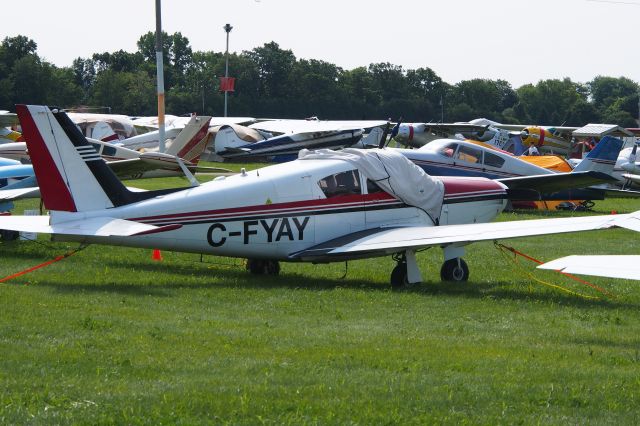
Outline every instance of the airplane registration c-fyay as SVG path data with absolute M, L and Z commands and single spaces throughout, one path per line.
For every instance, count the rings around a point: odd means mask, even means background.
M 615 220 L 635 220 L 640 214 L 554 219 L 486 224 L 502 211 L 507 201 L 507 188 L 503 183 L 482 178 L 431 177 L 396 150 L 388 149 L 301 152 L 299 160 L 213 180 L 197 187 L 141 192 L 130 192 L 116 177 L 64 112 L 41 106 L 18 105 L 17 109 L 45 206 L 50 212 L 49 216 L 0 216 L 0 228 L 53 234 L 55 240 L 151 248 L 248 258 L 247 268 L 254 273 L 279 273 L 279 261 L 331 262 L 393 254 L 398 263 L 391 275 L 392 286 L 422 281 L 415 257 L 416 250 L 436 246 L 444 248 L 444 261 L 441 271 L 442 280 L 468 280 L 468 267 L 462 259 L 465 244 L 478 241 L 608 228 L 616 224 Z

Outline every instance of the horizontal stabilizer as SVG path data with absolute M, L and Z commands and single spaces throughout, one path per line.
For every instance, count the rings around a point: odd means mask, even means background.
M 29 198 L 40 198 L 40 189 L 37 187 L 28 187 L 26 188 L 20 188 L 14 189 L 0 190 L 0 200 L 13 200 Z
M 54 224 L 50 224 L 51 216 L 2 216 L 0 219 L 0 229 L 24 232 L 32 232 L 50 234 L 71 235 L 105 237 L 112 236 L 135 236 L 168 231 L 178 229 L 181 225 L 154 226 L 138 222 L 107 217 L 100 217 L 78 220 L 74 220 Z

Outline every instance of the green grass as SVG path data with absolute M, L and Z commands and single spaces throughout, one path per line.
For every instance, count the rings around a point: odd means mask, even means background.
M 0 285 L 0 424 L 532 424 L 637 424 L 640 412 L 640 289 L 636 282 L 598 278 L 588 279 L 616 295 L 596 300 L 575 296 L 538 284 L 501 256 L 492 243 L 470 245 L 466 258 L 472 272 L 469 283 L 452 285 L 439 282 L 441 250 L 427 250 L 417 255 L 426 283 L 400 291 L 391 291 L 387 282 L 394 262 L 386 257 L 349 263 L 345 279 L 345 265 L 283 264 L 280 277 L 249 276 L 240 261 L 179 253 L 163 252 L 163 262 L 152 261 L 150 250 L 92 246 L 63 261 Z M 544 261 L 572 253 L 636 253 L 638 236 L 624 229 L 571 235 L 510 240 L 505 243 Z M 39 240 L 39 244 L 20 242 L 0 244 L 2 276 L 34 266 L 76 246 Z M 534 270 L 531 263 L 523 263 L 528 274 L 595 297 L 602 295 L 551 272 Z M 629 212 L 640 208 L 633 200 L 598 202 L 596 213 Z M 129 183 L 149 188 L 186 182 L 176 179 Z M 507 213 L 500 220 L 545 217 L 549 214 Z M 36 205 L 22 202 L 18 210 Z

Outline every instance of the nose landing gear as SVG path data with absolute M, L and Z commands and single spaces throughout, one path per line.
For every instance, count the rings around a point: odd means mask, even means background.
M 404 252 L 395 254 L 393 257 L 397 264 L 392 271 L 390 281 L 392 288 L 396 289 L 409 284 L 420 283 L 422 279 L 420 271 L 417 265 L 417 263 L 414 250 L 408 250 Z

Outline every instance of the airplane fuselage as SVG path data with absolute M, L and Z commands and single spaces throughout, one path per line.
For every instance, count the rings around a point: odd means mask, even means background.
M 219 178 L 197 187 L 109 210 L 109 217 L 132 220 L 153 225 L 181 224 L 183 228 L 157 234 L 124 238 L 83 237 L 82 241 L 138 247 L 145 247 L 237 257 L 288 260 L 291 254 L 333 239 L 357 232 L 384 227 L 411 226 L 435 226 L 434 220 L 421 209 L 407 205 L 378 188 L 348 163 L 340 160 L 298 160 L 285 164 L 272 166 L 224 178 Z M 443 225 L 486 222 L 491 220 L 505 208 L 506 187 L 500 183 L 481 178 L 476 179 L 443 177 L 445 192 L 438 223 Z M 327 181 L 348 182 L 331 190 L 326 187 Z M 91 211 L 80 213 L 63 213 L 77 219 L 79 214 L 87 218 L 93 217 Z M 79 241 L 80 237 L 68 237 L 64 240 Z M 104 216 L 104 210 L 94 214 Z
M 547 174 L 554 173 L 549 170 L 523 161 L 514 156 L 473 143 L 454 139 L 439 139 L 417 150 L 399 149 L 401 153 L 423 169 L 428 174 L 434 176 L 466 176 L 481 177 L 492 179 Z

